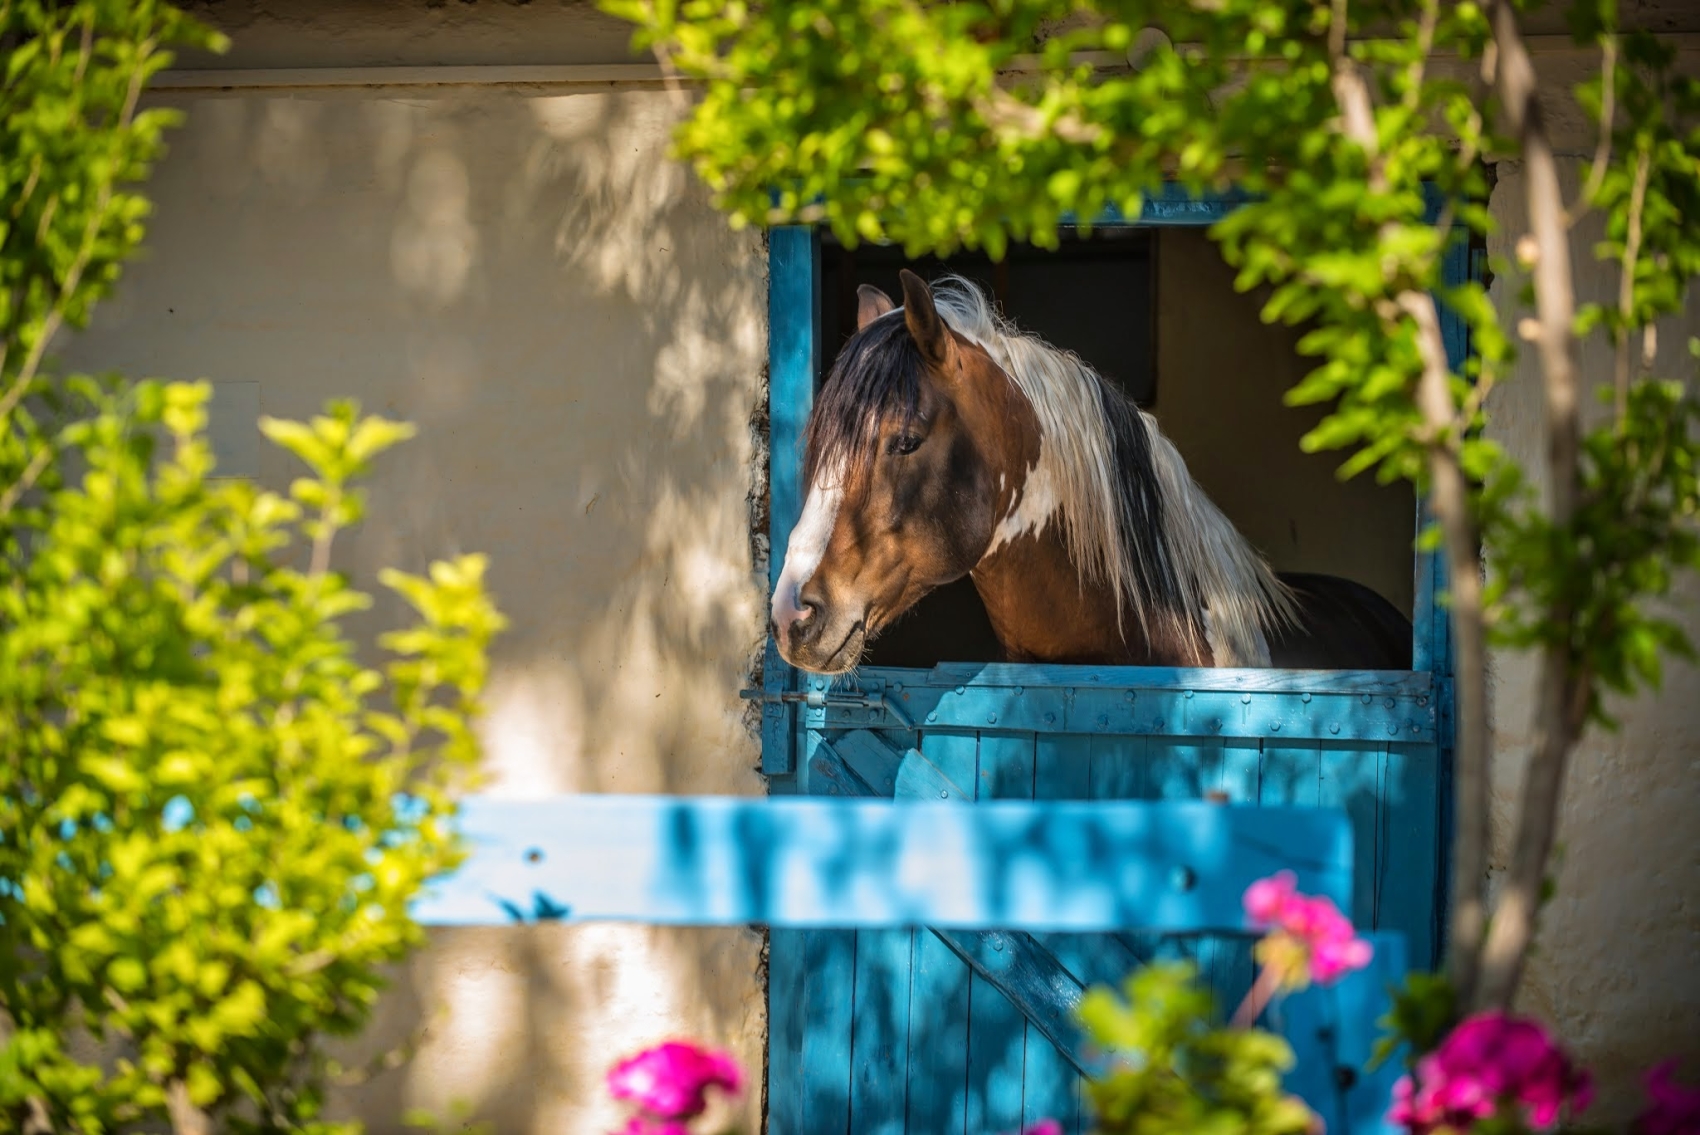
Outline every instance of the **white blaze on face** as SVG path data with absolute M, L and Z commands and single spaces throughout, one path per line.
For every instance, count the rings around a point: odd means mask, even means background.
M 842 482 L 838 468 L 823 469 L 810 489 L 801 515 L 790 536 L 781 574 L 772 598 L 771 611 L 775 626 L 782 630 L 804 614 L 798 593 L 817 571 L 832 535 L 843 494 Z

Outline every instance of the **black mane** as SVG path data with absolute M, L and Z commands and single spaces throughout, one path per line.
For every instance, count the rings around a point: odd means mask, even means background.
M 857 332 L 841 350 L 820 391 L 805 434 L 804 484 L 813 485 L 822 464 L 830 458 L 844 458 L 846 479 L 855 484 L 861 467 L 872 464 L 878 439 L 878 421 L 892 412 L 901 412 L 905 424 L 915 418 L 924 361 L 898 309 Z
M 1131 568 L 1146 599 L 1145 607 L 1154 612 L 1172 613 L 1183 632 L 1190 626 L 1185 616 L 1184 594 L 1165 540 L 1164 503 L 1153 456 L 1149 432 L 1137 406 L 1118 388 L 1094 371 L 1098 401 L 1106 420 L 1116 463 L 1116 497 L 1121 512 L 1120 525 L 1123 541 L 1131 554 Z

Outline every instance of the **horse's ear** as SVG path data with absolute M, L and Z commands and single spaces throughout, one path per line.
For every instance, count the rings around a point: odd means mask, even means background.
M 857 331 L 864 329 L 875 320 L 895 309 L 894 301 L 883 291 L 874 285 L 862 284 L 857 291 L 858 302 L 857 313 Z
M 904 297 L 905 320 L 909 331 L 926 361 L 941 365 L 948 357 L 950 349 L 950 334 L 936 308 L 930 288 L 920 277 L 907 269 L 901 269 L 900 276 Z

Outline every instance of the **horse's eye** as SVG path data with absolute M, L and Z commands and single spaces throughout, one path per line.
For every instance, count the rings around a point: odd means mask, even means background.
M 920 446 L 924 439 L 919 436 L 911 434 L 904 434 L 893 438 L 888 445 L 888 452 L 900 456 L 906 456 L 915 452 Z

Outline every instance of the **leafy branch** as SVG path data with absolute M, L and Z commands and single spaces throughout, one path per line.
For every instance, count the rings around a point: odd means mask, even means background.
M 1138 212 L 1143 196 L 1168 180 L 1195 191 L 1237 186 L 1252 198 L 1211 230 L 1241 288 L 1268 287 L 1264 319 L 1307 327 L 1299 349 L 1316 363 L 1287 400 L 1329 407 L 1304 447 L 1346 452 L 1340 472 L 1414 483 L 1438 521 L 1423 545 L 1445 547 L 1455 654 L 1457 833 L 1448 957 L 1455 1013 L 1510 1002 L 1533 940 L 1567 763 L 1585 729 L 1610 726 L 1603 699 L 1656 685 L 1662 656 L 1688 650 L 1687 636 L 1659 610 L 1679 574 L 1700 565 L 1691 534 L 1695 464 L 1692 398 L 1653 373 L 1656 318 L 1679 308 L 1700 265 L 1700 168 L 1700 84 L 1678 72 L 1670 45 L 1619 29 L 1613 2 L 1568 5 L 1578 40 L 1600 46 L 1600 73 L 1577 89 L 1601 133 L 1578 200 L 1567 205 L 1517 9 L 1505 0 L 1215 0 L 1211 2 L 1010 0 L 990 8 L 874 0 L 751 8 L 733 0 L 602 0 L 702 92 L 675 141 L 735 224 L 822 222 L 845 242 L 892 241 L 913 254 L 979 247 L 999 258 L 1013 240 L 1053 247 L 1064 217 Z M 1524 782 L 1509 872 L 1490 912 L 1487 902 L 1489 747 L 1486 656 L 1490 645 L 1538 651 L 1537 745 Z M 1500 295 L 1443 281 L 1442 262 L 1458 240 L 1483 242 L 1505 222 L 1483 154 L 1520 158 L 1529 231 L 1508 233 L 1518 265 L 1495 264 Z M 1533 478 L 1484 429 L 1522 339 L 1541 378 L 1546 445 Z M 1622 272 L 1616 304 L 1578 306 L 1568 235 L 1586 210 L 1603 213 L 1608 235 L 1598 252 Z M 1617 349 L 1611 374 L 1580 373 L 1576 344 L 1604 326 Z M 1604 434 L 1582 431 L 1581 402 L 1595 386 L 1610 390 L 1618 414 Z M 1131 69 L 1093 71 L 1081 61 L 1115 58 L 1152 26 L 1164 34 Z M 1446 316 L 1465 324 L 1474 357 L 1453 366 L 1439 330 Z M 1463 81 L 1430 64 L 1444 57 L 1465 65 Z M 1643 343 L 1639 372 L 1629 354 L 1635 332 Z

